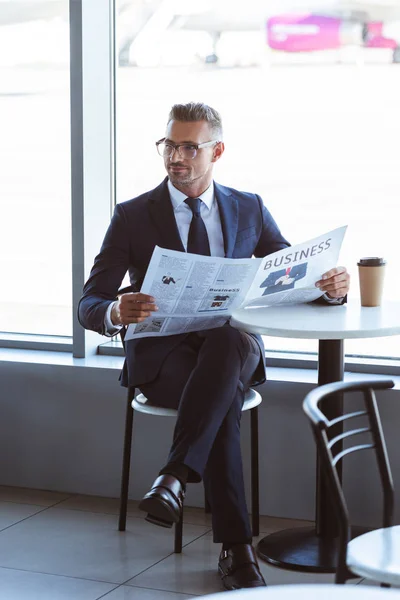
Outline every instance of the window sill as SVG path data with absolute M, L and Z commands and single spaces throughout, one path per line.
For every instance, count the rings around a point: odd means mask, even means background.
M 72 337 L 42 335 L 26 334 L 16 334 L 1 332 L 0 335 L 0 347 L 3 348 L 17 349 L 38 350 L 49 350 L 55 352 L 72 352 Z
M 388 376 L 400 376 L 400 360 L 384 359 L 373 357 L 365 357 L 349 355 L 345 357 L 345 371 L 349 372 L 366 374 L 371 373 Z M 284 369 L 305 370 L 317 370 L 318 358 L 317 353 L 274 352 L 266 351 L 266 362 L 268 369 L 275 367 Z M 110 356 L 123 357 L 124 355 L 122 344 L 119 340 L 112 340 L 98 346 L 98 354 L 104 356 Z
M 115 356 L 100 354 L 94 354 L 85 358 L 74 358 L 70 353 L 20 349 L 0 348 L 0 362 L 54 365 L 77 368 L 97 368 L 115 371 L 117 376 L 123 364 L 123 354 Z M 316 385 L 317 377 L 316 360 L 313 361 L 313 367 L 302 368 L 297 366 L 290 365 L 287 358 L 285 366 L 279 365 L 272 365 L 267 357 L 267 372 L 268 382 L 284 382 Z M 395 383 L 395 389 L 400 389 L 400 374 L 392 372 L 382 373 L 367 365 L 362 365 L 365 369 L 360 378 L 360 371 L 356 372 L 345 370 L 345 381 L 370 380 L 375 380 L 391 378 Z
M 74 358 L 72 353 L 43 350 L 36 350 L 9 348 L 0 348 L 0 362 L 22 363 L 31 364 L 42 364 L 72 367 L 101 368 L 121 370 L 123 362 L 123 357 L 103 356 L 96 354 L 91 355 L 84 358 Z

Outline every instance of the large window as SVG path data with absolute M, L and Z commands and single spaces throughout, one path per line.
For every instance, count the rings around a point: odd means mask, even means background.
M 165 175 L 161 158 L 156 153 L 154 142 L 163 136 L 169 109 L 174 102 L 202 101 L 216 107 L 223 116 L 226 152 L 216 166 L 215 177 L 219 183 L 260 194 L 285 236 L 295 244 L 344 224 L 349 225 L 339 262 L 349 268 L 353 281 L 350 298 L 358 298 L 357 261 L 361 256 L 382 255 L 388 260 L 385 299 L 400 300 L 400 286 L 397 274 L 397 204 L 400 193 L 399 147 L 400 131 L 400 9 L 396 0 L 375 0 L 365 13 L 358 0 L 334 1 L 331 14 L 319 11 L 316 2 L 312 14 L 285 13 L 286 2 L 269 3 L 264 0 L 249 0 L 233 4 L 225 0 L 81 0 L 1 0 L 0 5 L 0 200 L 3 228 L 0 238 L 0 332 L 51 337 L 45 341 L 34 339 L 30 347 L 55 344 L 52 336 L 73 336 L 74 356 L 84 356 L 88 343 L 93 352 L 101 338 L 84 334 L 74 316 L 84 281 L 98 251 L 111 214 L 113 196 L 120 203 L 156 186 Z M 400 337 L 346 341 L 347 355 L 400 358 Z M 266 338 L 266 345 L 272 352 L 316 351 L 316 341 Z M 113 10 L 116 17 L 116 120 L 114 124 Z M 70 91 L 69 5 L 72 13 L 72 87 Z M 5 345 L 26 343 L 9 335 Z M 70 341 L 59 340 L 59 349 L 70 350 Z M 114 166 L 114 125 L 117 158 Z
M 69 36 L 68 19 L 68 0 L 37 2 L 21 2 L 17 0 L 2 0 L 0 7 L 0 204 L 1 208 L 0 267 L 1 274 L 0 295 L 0 331 L 27 334 L 72 335 L 70 188 Z
M 383 255 L 389 262 L 385 292 L 386 299 L 400 299 L 400 287 L 397 275 L 397 206 L 400 195 L 399 145 L 400 133 L 400 58 L 397 46 L 400 41 L 400 11 L 340 12 L 340 1 L 336 13 L 319 18 L 317 9 L 313 20 L 301 20 L 295 15 L 266 14 L 267 2 L 242 2 L 242 8 L 217 0 L 204 7 L 197 3 L 168 1 L 128 2 L 120 0 L 117 19 L 119 62 L 117 77 L 117 202 L 124 201 L 156 186 L 164 176 L 162 161 L 156 153 L 154 142 L 163 136 L 169 109 L 173 103 L 194 100 L 209 103 L 220 111 L 224 120 L 226 153 L 215 169 L 215 177 L 218 182 L 240 189 L 259 193 L 287 238 L 295 244 L 344 224 L 349 225 L 340 259 L 352 275 L 351 297 L 358 297 L 357 261 L 360 256 Z M 400 338 L 387 338 L 346 342 L 346 353 L 361 355 L 400 357 Z M 266 345 L 273 350 L 316 350 L 316 342 L 267 338 Z M 311 48 L 301 52 L 306 41 Z

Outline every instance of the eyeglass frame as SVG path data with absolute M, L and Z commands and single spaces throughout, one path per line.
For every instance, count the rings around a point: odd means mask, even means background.
M 196 152 L 195 156 L 188 160 L 193 160 L 196 158 L 198 150 L 204 148 L 220 143 L 221 140 L 212 140 L 207 142 L 199 143 L 199 144 L 187 142 L 178 144 L 171 142 L 166 142 L 166 138 L 162 138 L 155 143 L 156 145 L 158 154 L 165 159 L 165 155 L 160 153 L 158 149 L 159 145 L 164 144 L 171 146 L 172 151 L 167 158 L 169 158 L 173 155 L 176 150 L 181 158 L 183 157 L 180 151 L 180 147 L 185 146 L 193 146 Z

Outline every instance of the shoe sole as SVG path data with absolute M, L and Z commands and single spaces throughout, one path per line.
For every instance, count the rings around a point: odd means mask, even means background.
M 159 526 L 166 528 L 172 528 L 173 524 L 172 522 L 168 521 L 164 521 L 158 518 L 157 518 L 150 514 L 148 514 L 145 518 L 146 521 L 156 525 Z
M 226 575 L 220 567 L 218 566 L 219 575 L 220 575 L 224 589 L 228 591 L 233 591 L 237 589 L 239 589 L 234 587 L 226 585 Z
M 173 524 L 178 522 L 179 518 L 174 511 L 171 510 L 170 506 L 161 499 L 153 498 L 144 498 L 139 505 L 139 509 L 148 513 L 145 520 L 154 524 L 167 528 L 171 528 Z

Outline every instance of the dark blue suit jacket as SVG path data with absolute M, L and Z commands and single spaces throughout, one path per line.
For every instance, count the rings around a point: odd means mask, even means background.
M 85 287 L 78 309 L 80 323 L 86 328 L 105 334 L 104 319 L 108 305 L 116 299 L 116 295 L 127 270 L 134 290 L 139 291 L 155 246 L 181 251 L 185 251 L 180 238 L 167 186 L 167 178 L 157 188 L 129 201 L 117 205 L 108 230 Z M 225 247 L 225 257 L 236 258 L 262 257 L 291 245 L 282 236 L 275 222 L 258 195 L 240 192 L 215 183 L 215 194 L 218 205 Z M 167 354 L 188 334 L 180 334 L 171 336 L 143 338 L 126 342 L 126 361 L 122 377 L 122 384 L 136 386 L 154 380 Z M 253 383 L 265 382 L 265 368 L 261 361 Z M 259 344 L 264 357 L 262 341 L 259 336 L 254 336 Z

